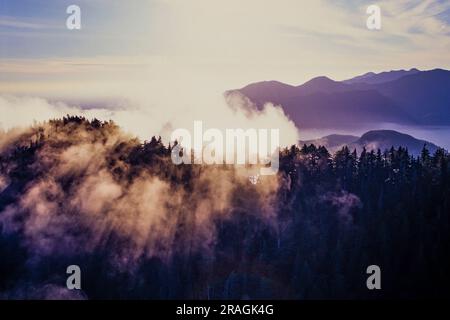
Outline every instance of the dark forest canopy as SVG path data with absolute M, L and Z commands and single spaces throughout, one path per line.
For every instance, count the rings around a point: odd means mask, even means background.
M 61 120 L 53 120 L 20 132 L 0 134 L 0 297 L 13 298 L 140 298 L 163 299 L 174 298 L 207 299 L 275 298 L 288 299 L 353 298 L 406 298 L 450 296 L 449 264 L 450 228 L 450 157 L 442 148 L 430 155 L 425 146 L 420 156 L 414 158 L 403 147 L 357 153 L 345 147 L 332 156 L 325 147 L 311 145 L 293 146 L 280 151 L 280 170 L 276 176 L 263 178 L 255 186 L 238 169 L 228 166 L 173 165 L 170 158 L 171 146 L 166 146 L 156 136 L 144 143 L 123 133 L 115 123 L 69 116 Z M 77 263 L 83 271 L 82 291 L 75 293 L 65 290 L 65 267 Z M 373 264 L 379 265 L 382 273 L 382 291 L 369 291 L 366 287 L 366 267 Z

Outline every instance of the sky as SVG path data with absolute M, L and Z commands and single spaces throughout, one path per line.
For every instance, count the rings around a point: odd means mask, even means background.
M 217 84 L 218 89 L 225 90 L 257 81 L 274 79 L 297 85 L 315 76 L 325 75 L 338 80 L 348 78 L 365 72 L 417 67 L 421 69 L 449 68 L 450 30 L 450 1 L 423 1 L 401 0 L 375 2 L 382 10 L 382 30 L 367 30 L 366 25 L 366 9 L 373 1 L 340 0 L 316 1 L 282 0 L 227 0 L 134 0 L 130 1 L 110 0 L 20 0 L 0 0 L 0 87 L 1 91 L 51 91 L 55 85 L 62 87 L 64 82 L 77 88 L 89 81 L 109 82 L 120 79 L 134 81 L 163 79 L 170 75 L 188 81 Z M 82 10 L 82 30 L 68 30 L 65 25 L 67 16 L 66 7 L 76 3 Z
M 98 103 L 119 109 L 125 101 L 132 99 L 149 109 L 176 103 L 178 109 L 188 109 L 195 103 L 207 108 L 226 90 L 238 88 L 257 81 L 272 80 L 298 85 L 314 77 L 324 75 L 336 80 L 342 80 L 370 71 L 379 72 L 388 70 L 417 68 L 421 69 L 450 68 L 450 1 L 384 0 L 380 1 L 334 0 L 301 1 L 297 0 L 82 0 L 0 0 L 0 94 L 23 95 L 92 106 Z M 67 30 L 66 25 L 66 8 L 74 3 L 81 8 L 81 30 Z M 370 30 L 366 28 L 367 6 L 376 4 L 381 8 L 382 30 Z

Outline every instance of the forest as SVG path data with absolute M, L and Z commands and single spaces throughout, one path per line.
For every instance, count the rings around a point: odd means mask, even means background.
M 450 293 L 450 156 L 443 148 L 430 155 L 425 144 L 420 156 L 414 157 L 403 147 L 358 153 L 345 147 L 331 155 L 325 147 L 313 145 L 293 146 L 280 150 L 280 167 L 277 175 L 262 177 L 255 185 L 247 179 L 252 167 L 188 165 L 174 165 L 171 160 L 172 145 L 164 145 L 157 136 L 144 143 L 124 132 L 115 123 L 68 116 L 23 129 L 0 133 L 0 299 L 368 299 L 449 298 Z M 79 265 L 82 273 L 81 290 L 66 289 L 66 267 L 73 264 Z M 381 270 L 382 290 L 367 290 L 366 267 L 377 264 Z

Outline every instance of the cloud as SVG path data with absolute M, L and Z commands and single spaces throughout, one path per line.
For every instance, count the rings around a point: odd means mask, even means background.
M 11 17 L 2 15 L 0 15 L 0 27 L 4 27 L 20 29 L 28 29 L 37 30 L 44 29 L 53 28 L 56 27 L 45 23 L 36 22 L 32 19 L 26 18 Z
M 366 27 L 368 1 L 337 2 L 321 0 L 306 4 L 295 0 L 267 1 L 216 1 L 196 0 L 188 1 L 173 0 L 169 1 L 151 1 L 134 6 L 108 5 L 99 1 L 84 8 L 97 20 L 89 23 L 90 29 L 78 34 L 61 34 L 55 44 L 53 35 L 43 35 L 39 42 L 30 45 L 28 40 L 15 49 L 16 40 L 20 44 L 22 40 L 15 38 L 8 51 L 8 58 L 21 56 L 25 59 L 5 60 L 0 68 L 7 70 L 8 88 L 3 84 L 2 93 L 10 93 L 23 82 L 30 82 L 24 91 L 34 86 L 46 94 L 72 94 L 68 89 L 95 91 L 90 86 L 97 87 L 96 96 L 102 96 L 107 89 L 98 89 L 97 82 L 114 83 L 117 88 L 141 81 L 163 83 L 169 75 L 174 82 L 178 76 L 186 82 L 192 79 L 207 89 L 213 85 L 223 91 L 256 81 L 276 79 L 287 83 L 298 84 L 318 75 L 326 75 L 338 79 L 345 79 L 362 72 L 417 67 L 421 69 L 450 68 L 447 52 L 450 46 L 448 21 L 449 4 L 444 1 L 378 1 L 382 11 L 382 31 L 369 31 Z M 31 48 L 24 56 L 24 46 Z M 42 84 L 50 80 L 45 91 Z M 67 83 L 65 89 L 57 83 Z M 50 48 L 40 43 L 51 43 Z M 49 92 L 53 84 L 55 92 Z M 198 12 L 209 12 L 200 16 Z
M 126 130 L 144 140 L 148 140 L 155 135 L 161 135 L 165 142 L 169 142 L 172 131 L 178 128 L 185 128 L 193 132 L 193 125 L 196 120 L 203 121 L 205 128 L 216 128 L 220 130 L 240 128 L 245 129 L 280 129 L 280 141 L 282 145 L 287 146 L 298 142 L 298 131 L 292 121 L 287 118 L 280 107 L 268 105 L 262 111 L 244 112 L 241 106 L 242 100 L 227 101 L 235 105 L 232 109 L 222 95 L 216 97 L 206 94 L 202 98 L 199 92 L 198 103 L 192 104 L 196 97 L 185 97 L 180 93 L 175 96 L 167 96 L 167 101 L 145 96 L 138 97 L 117 109 L 98 108 L 86 109 L 60 102 L 53 103 L 41 98 L 6 95 L 8 96 L 0 96 L 0 111 L 2 115 L 0 122 L 0 128 L 7 130 L 14 128 L 27 126 L 36 122 L 42 122 L 49 119 L 60 118 L 68 114 L 85 116 L 90 119 L 96 118 L 104 121 L 113 120 Z M 189 96 L 192 92 L 181 91 Z

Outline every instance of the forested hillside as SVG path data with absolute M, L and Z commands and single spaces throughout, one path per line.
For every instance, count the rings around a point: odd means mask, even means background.
M 247 178 L 252 169 L 227 166 L 173 165 L 171 159 L 171 146 L 165 146 L 158 137 L 144 143 L 124 133 L 114 123 L 69 116 L 60 120 L 53 120 L 22 130 L 0 133 L 0 298 L 47 298 L 244 299 L 266 299 L 405 298 L 450 296 L 450 156 L 440 149 L 431 155 L 425 147 L 419 157 L 413 157 L 403 148 L 357 153 L 345 147 L 333 155 L 321 146 L 293 146 L 280 152 L 280 172 L 275 176 L 262 177 L 255 185 Z M 66 290 L 66 267 L 72 264 L 80 265 L 82 272 L 82 291 Z M 366 288 L 366 267 L 374 264 L 381 267 L 383 289 L 371 291 Z

